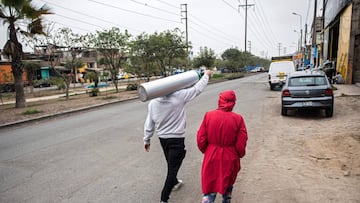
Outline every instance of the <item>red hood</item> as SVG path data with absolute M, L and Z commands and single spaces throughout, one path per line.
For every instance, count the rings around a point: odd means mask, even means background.
M 236 102 L 236 97 L 235 92 L 231 90 L 228 90 L 221 93 L 220 92 L 218 103 L 218 109 L 225 111 L 232 111 L 233 108 Z

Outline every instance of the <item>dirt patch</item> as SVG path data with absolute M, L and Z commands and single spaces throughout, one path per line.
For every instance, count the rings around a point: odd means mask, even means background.
M 318 166 L 329 171 L 331 171 L 337 174 L 342 174 L 345 176 L 360 176 L 360 134 L 345 134 L 341 135 L 334 135 L 330 136 L 326 135 L 318 136 L 314 138 L 310 138 L 305 141 L 308 153 L 309 158 Z
M 305 141 L 306 150 L 310 159 L 318 166 L 327 170 L 325 171 L 336 173 L 337 175 L 342 174 L 345 176 L 360 176 L 360 127 L 358 121 L 360 120 L 360 116 L 357 112 L 360 107 L 360 101 L 358 96 L 341 96 L 335 98 L 335 113 L 333 118 L 320 123 L 317 129 L 318 129 L 312 136 L 308 136 L 304 141 Z

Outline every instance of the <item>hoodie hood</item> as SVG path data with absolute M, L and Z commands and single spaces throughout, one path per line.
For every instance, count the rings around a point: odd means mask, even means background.
M 232 111 L 233 108 L 236 102 L 236 97 L 235 92 L 231 90 L 228 90 L 221 93 L 220 92 L 218 103 L 218 109 L 225 111 Z

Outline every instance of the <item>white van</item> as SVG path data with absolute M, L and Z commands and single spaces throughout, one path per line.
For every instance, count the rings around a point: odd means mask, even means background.
M 282 87 L 286 80 L 287 75 L 288 75 L 291 73 L 296 71 L 294 63 L 291 61 L 275 61 L 270 64 L 268 75 L 270 90 L 272 90 L 275 88 L 274 87 L 278 86 Z

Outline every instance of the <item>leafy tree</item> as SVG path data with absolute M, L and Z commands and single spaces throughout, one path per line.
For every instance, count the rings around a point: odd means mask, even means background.
M 118 89 L 117 76 L 124 63 L 125 63 L 129 56 L 129 52 L 130 38 L 131 36 L 126 29 L 124 33 L 122 33 L 119 28 L 112 27 L 114 28 L 107 30 L 101 31 L 97 31 L 96 34 L 89 34 L 82 37 L 86 45 L 92 48 L 96 48 L 100 53 L 102 57 L 100 64 L 103 64 L 105 66 L 105 70 L 109 70 L 112 81 L 115 84 L 116 92 L 120 91 Z
M 16 97 L 16 108 L 26 107 L 26 103 L 24 89 L 23 85 L 22 76 L 24 69 L 22 61 L 23 54 L 22 45 L 18 40 L 18 34 L 30 36 L 36 34 L 44 34 L 43 29 L 42 19 L 41 17 L 46 14 L 51 14 L 49 9 L 44 6 L 37 8 L 31 4 L 31 0 L 1 0 L 0 9 L 0 18 L 4 24 L 8 24 L 9 38 L 4 47 L 4 54 L 10 55 L 12 60 L 12 71 L 14 76 Z M 25 24 L 27 28 L 26 30 L 22 29 L 24 24 Z
M 163 76 L 167 76 L 167 73 L 172 70 L 171 69 L 174 59 L 179 58 L 183 58 L 187 56 L 186 49 L 186 44 L 183 39 L 182 37 L 179 29 L 176 29 L 172 31 L 167 31 L 157 34 L 159 33 L 154 33 L 154 34 L 150 36 L 150 46 L 153 47 L 155 60 L 156 59 L 158 61 Z
M 85 78 L 87 80 L 91 80 L 89 81 L 94 82 L 94 86 L 91 91 L 90 94 L 90 96 L 98 96 L 99 91 L 97 83 L 98 81 L 98 77 L 99 77 L 97 73 L 92 71 L 90 71 L 86 73 Z
M 242 58 L 242 54 L 239 50 L 234 48 L 230 48 L 230 49 L 225 50 L 221 56 L 224 61 L 224 64 L 225 68 L 226 68 L 232 72 L 236 71 L 239 67 L 243 67 L 244 66 L 244 62 Z
M 69 92 L 71 80 L 75 77 L 76 71 L 77 69 L 83 67 L 84 64 L 83 63 L 80 59 L 76 58 L 75 54 L 73 53 L 74 51 L 72 50 L 72 56 L 70 60 L 67 60 L 66 64 L 65 62 L 65 68 L 69 70 L 71 70 L 75 71 L 70 74 L 68 74 L 62 73 L 61 75 L 65 83 L 66 87 L 66 100 L 70 99 L 69 98 Z
M 139 75 L 144 75 L 147 77 L 147 81 L 151 80 L 150 79 L 150 69 L 155 60 L 154 51 L 154 49 L 150 43 L 150 37 L 147 33 L 143 33 L 139 35 L 132 41 L 131 46 L 131 61 L 132 65 L 138 67 L 135 71 L 137 71 L 135 73 Z
M 24 62 L 24 69 L 26 70 L 27 74 L 27 78 L 29 82 L 29 86 L 30 85 L 32 88 L 34 84 L 33 84 L 36 79 L 36 71 L 40 69 L 41 67 L 40 63 L 38 62 L 37 62 L 28 61 Z M 31 87 L 31 93 L 33 90 L 33 88 L 32 89 Z
M 69 28 L 59 28 L 52 39 L 54 44 L 58 45 L 60 47 L 65 48 L 66 51 L 62 53 L 66 53 L 68 54 L 64 57 L 66 61 L 65 66 L 66 69 L 71 71 L 71 76 L 73 77 L 70 81 L 70 78 L 65 80 L 63 76 L 65 82 L 67 86 L 67 96 L 71 80 L 75 83 L 76 82 L 78 81 L 77 76 L 77 69 L 83 67 L 83 63 L 79 58 L 78 56 L 83 52 L 81 40 L 81 36 L 75 33 Z
M 88 74 L 85 75 L 85 79 L 90 81 L 91 82 L 95 82 L 96 79 L 97 81 L 98 75 L 96 72 L 90 71 L 86 73 Z
M 49 67 L 56 72 L 56 73 L 63 81 L 65 85 L 66 96 L 66 100 L 69 100 L 69 94 L 71 81 L 76 81 L 76 77 L 77 69 L 83 66 L 83 62 L 79 59 L 78 60 L 78 55 L 82 52 L 80 40 L 82 38 L 78 35 L 73 33 L 70 28 L 60 28 L 55 31 L 49 26 L 45 36 L 41 36 L 35 37 L 31 39 L 33 44 L 39 44 L 46 47 L 46 53 L 41 53 L 44 57 L 49 63 Z M 55 65 L 64 65 L 65 70 L 59 70 L 55 68 Z M 65 63 L 62 64 L 60 56 L 65 59 Z
M 133 40 L 131 48 L 132 48 L 132 57 L 131 62 L 134 66 L 136 62 L 139 70 L 146 74 L 149 78 L 150 72 L 155 73 L 159 70 L 161 75 L 167 76 L 171 69 L 174 63 L 179 64 L 179 59 L 185 60 L 187 55 L 186 50 L 186 44 L 183 39 L 183 38 L 179 32 L 179 29 L 176 29 L 172 31 L 167 31 L 159 33 L 155 32 L 156 33 L 150 35 L 143 33 L 138 36 Z
M 219 58 L 216 58 L 214 64 L 214 66 L 218 68 L 222 68 L 225 67 L 225 64 L 223 60 Z
M 195 57 L 193 63 L 193 64 L 195 68 L 200 68 L 198 67 L 204 66 L 208 68 L 210 68 L 214 66 L 215 61 L 216 57 L 214 52 L 212 49 L 205 46 L 206 47 L 200 47 L 200 49 L 199 56 Z
M 241 71 L 246 66 L 260 66 L 267 67 L 270 62 L 269 60 L 263 59 L 260 58 L 255 56 L 248 52 L 242 52 L 237 49 L 233 48 L 232 48 L 225 50 L 221 56 L 223 60 L 224 66 L 228 69 L 233 72 Z

